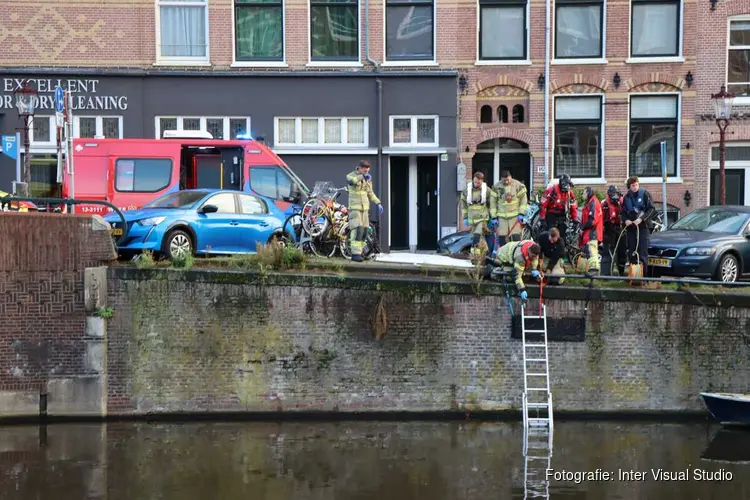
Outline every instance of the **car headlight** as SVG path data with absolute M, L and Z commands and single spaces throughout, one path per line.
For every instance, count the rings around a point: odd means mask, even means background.
M 716 251 L 716 247 L 690 247 L 685 251 L 685 255 L 692 256 L 708 256 L 713 255 Z
M 137 221 L 137 225 L 138 224 L 142 226 L 155 226 L 163 222 L 166 218 L 165 216 L 156 216 L 158 217 L 153 217 L 144 219 Z

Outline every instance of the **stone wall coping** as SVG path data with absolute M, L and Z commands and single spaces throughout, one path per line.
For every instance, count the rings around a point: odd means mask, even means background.
M 154 280 L 180 282 L 196 282 L 235 285 L 270 286 L 287 286 L 321 288 L 352 289 L 400 293 L 408 295 L 463 295 L 506 296 L 505 287 L 500 283 L 485 280 L 478 284 L 467 279 L 454 279 L 431 277 L 401 276 L 356 276 L 327 274 L 310 272 L 271 272 L 263 274 L 252 271 L 193 269 L 188 270 L 170 269 L 142 269 L 123 267 L 109 267 L 108 277 L 123 281 L 139 281 Z M 594 301 L 679 304 L 710 307 L 737 307 L 750 308 L 750 294 L 724 290 L 718 293 L 712 291 L 684 289 L 680 290 L 621 288 L 549 285 L 544 287 L 543 298 L 558 300 Z M 539 285 L 527 284 L 526 289 L 530 298 L 539 298 Z M 520 301 L 512 285 L 511 295 L 516 303 Z

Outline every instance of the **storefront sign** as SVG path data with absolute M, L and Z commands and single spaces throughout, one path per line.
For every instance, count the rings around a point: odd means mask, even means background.
M 55 87 L 59 85 L 73 94 L 72 104 L 73 110 L 92 111 L 124 111 L 128 109 L 128 96 L 100 94 L 99 84 L 101 80 L 95 79 L 65 79 L 21 78 L 9 77 L 2 80 L 2 93 L 0 97 L 0 109 L 15 109 L 14 92 L 22 88 L 24 83 L 27 82 L 38 91 L 38 100 L 36 106 L 36 110 L 54 112 L 55 108 L 54 97 Z

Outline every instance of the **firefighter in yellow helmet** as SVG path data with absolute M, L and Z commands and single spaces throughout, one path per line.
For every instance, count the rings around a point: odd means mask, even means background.
M 468 183 L 466 189 L 461 198 L 462 217 L 465 226 L 469 226 L 472 236 L 471 258 L 475 261 L 481 259 L 483 254 L 487 254 L 490 250 L 485 238 L 490 235 L 495 226 L 495 193 L 484 181 L 484 176 L 482 172 L 475 172 L 472 181 Z
M 522 300 L 526 300 L 527 296 L 523 279 L 523 275 L 526 270 L 530 268 L 532 277 L 538 281 L 541 281 L 541 274 L 539 270 L 539 259 L 541 252 L 539 244 L 532 240 L 526 240 L 524 241 L 515 241 L 507 243 L 498 249 L 493 256 L 495 263 L 499 266 L 498 270 L 505 273 L 509 273 L 509 277 L 513 279 L 520 293 Z
M 497 245 L 501 246 L 510 241 L 520 241 L 528 203 L 528 195 L 526 187 L 523 183 L 512 178 L 509 171 L 506 170 L 501 173 L 501 180 L 492 187 L 496 194 Z
M 348 187 L 349 201 L 348 208 L 349 214 L 350 242 L 352 261 L 363 262 L 362 253 L 369 224 L 369 216 L 370 202 L 377 205 L 379 218 L 383 212 L 382 204 L 373 191 L 372 178 L 370 174 L 370 163 L 363 159 L 354 171 L 346 176 Z

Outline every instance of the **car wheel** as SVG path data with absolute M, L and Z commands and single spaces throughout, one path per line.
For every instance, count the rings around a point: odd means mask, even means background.
M 194 254 L 192 239 L 188 233 L 182 230 L 174 230 L 167 235 L 164 244 L 164 253 L 170 260 L 176 258 L 183 258 Z
M 739 263 L 736 257 L 731 254 L 726 254 L 721 257 L 714 276 L 715 281 L 730 282 L 737 282 L 739 275 Z

